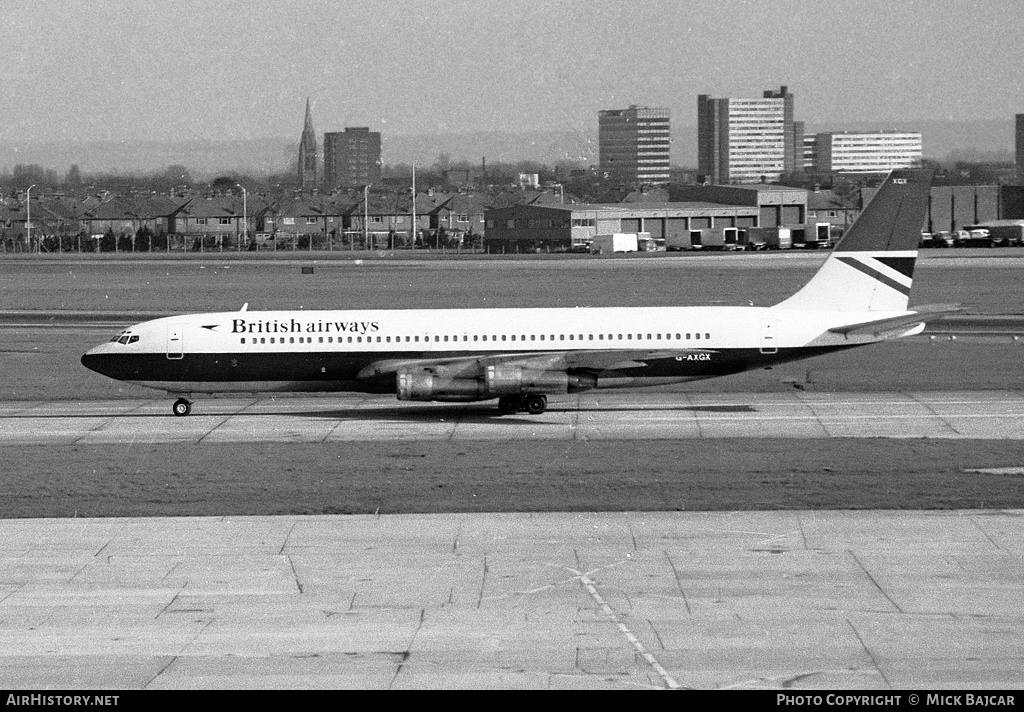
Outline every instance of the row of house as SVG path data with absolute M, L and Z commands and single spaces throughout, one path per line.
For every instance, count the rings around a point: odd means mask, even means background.
M 33 240 L 47 236 L 83 233 L 92 237 L 112 233 L 131 237 L 147 228 L 151 233 L 201 239 L 231 239 L 233 243 L 276 240 L 293 241 L 299 236 L 362 240 L 366 236 L 378 244 L 385 239 L 410 244 L 414 239 L 460 241 L 483 235 L 485 202 L 475 196 L 428 192 L 416 196 L 415 207 L 410 195 L 359 192 L 333 195 L 301 195 L 273 201 L 257 196 L 236 195 L 184 196 L 95 196 L 82 201 L 60 198 L 33 197 L 30 206 L 24 201 L 0 204 L 0 237 L 7 240 L 27 240 L 30 226 Z

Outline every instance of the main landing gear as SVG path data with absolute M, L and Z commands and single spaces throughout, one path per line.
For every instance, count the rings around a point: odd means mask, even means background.
M 500 397 L 498 401 L 498 409 L 500 414 L 512 414 L 518 412 L 526 412 L 533 415 L 537 415 L 543 413 L 547 407 L 547 396 L 538 394 L 521 395 L 509 395 Z
M 185 416 L 190 415 L 192 403 L 186 399 L 180 398 L 173 403 L 172 410 L 175 416 Z

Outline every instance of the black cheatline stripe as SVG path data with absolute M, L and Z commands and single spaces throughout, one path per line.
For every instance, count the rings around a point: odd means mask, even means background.
M 916 260 L 916 257 L 903 257 L 880 256 L 873 258 L 894 270 L 902 274 L 908 278 L 912 278 Z
M 910 291 L 910 287 L 901 284 L 870 267 L 853 258 L 845 257 L 837 257 L 838 260 L 852 267 L 909 297 Z
M 379 360 L 380 353 L 362 352 L 351 354 L 354 358 L 332 362 L 326 359 L 333 352 L 250 354 L 235 352 L 186 354 L 183 360 L 167 360 L 163 353 L 135 354 L 101 354 L 90 357 L 87 367 L 116 380 L 129 381 L 176 392 L 235 392 L 233 384 L 245 384 L 243 390 L 261 392 L 258 383 L 297 383 L 302 385 L 296 391 L 341 391 L 383 393 L 394 392 L 388 380 L 394 376 L 392 372 L 362 381 L 357 380 L 358 373 L 368 365 Z M 859 345 L 848 343 L 830 346 L 783 347 L 770 354 L 761 353 L 757 347 L 716 350 L 709 361 L 678 361 L 672 357 L 651 358 L 647 365 L 613 370 L 625 377 L 711 378 L 847 349 Z M 590 367 L 580 365 L 565 369 L 573 372 L 592 371 L 613 371 L 601 365 Z M 250 356 L 269 356 L 273 358 L 255 361 Z M 230 366 L 232 359 L 238 359 L 238 367 Z M 178 384 L 181 388 L 168 388 L 165 384 Z

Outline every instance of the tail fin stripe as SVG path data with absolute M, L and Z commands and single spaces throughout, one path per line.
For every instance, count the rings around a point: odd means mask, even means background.
M 850 257 L 840 256 L 836 258 L 841 262 L 848 265 L 869 276 L 897 291 L 909 297 L 911 289 L 910 285 L 903 285 L 878 271 L 859 261 Z
M 912 279 L 916 261 L 916 257 L 874 256 L 875 259 L 888 267 L 910 279 Z

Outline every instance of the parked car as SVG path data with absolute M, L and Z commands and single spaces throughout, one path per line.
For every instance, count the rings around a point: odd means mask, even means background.
M 933 233 L 922 232 L 922 237 L 919 244 L 921 248 L 945 248 L 954 246 L 954 241 L 951 235 L 947 230 Z
M 971 247 L 993 247 L 993 242 L 990 231 L 986 229 L 976 229 L 968 232 L 968 237 L 966 241 L 966 246 Z

